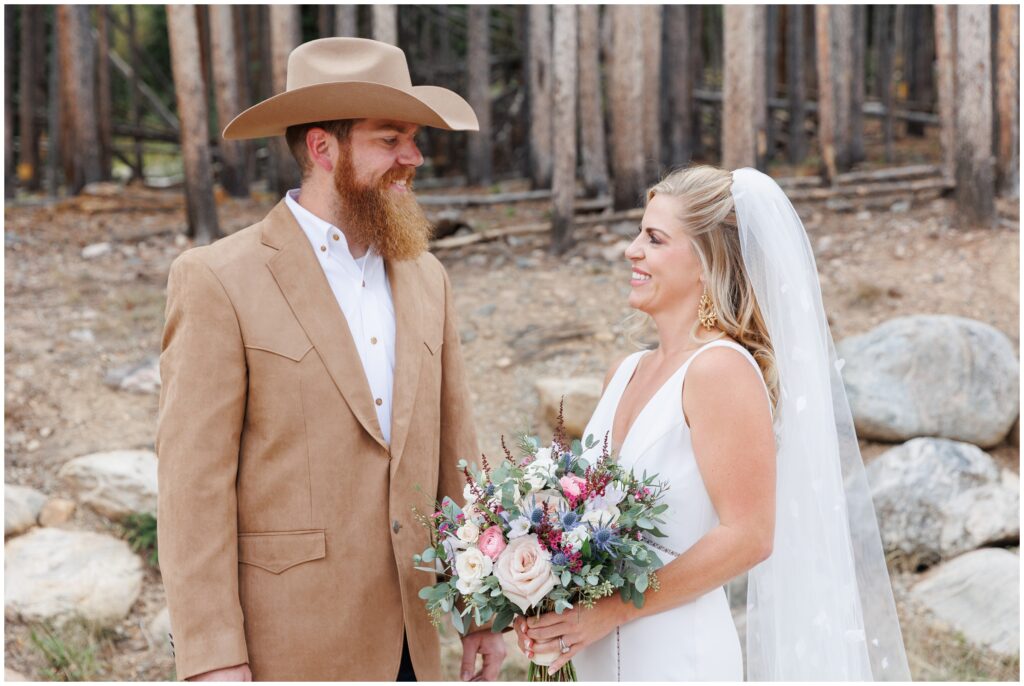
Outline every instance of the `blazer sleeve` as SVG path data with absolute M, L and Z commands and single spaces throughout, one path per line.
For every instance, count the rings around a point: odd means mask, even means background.
M 478 461 L 479 451 L 473 419 L 473 408 L 470 396 L 461 349 L 459 330 L 449 277 L 441 265 L 444 287 L 444 328 L 442 352 L 441 406 L 439 466 L 438 501 L 447 495 L 461 505 L 463 488 L 465 482 L 463 474 L 457 469 L 457 463 L 461 458 L 471 463 Z
M 160 360 L 161 387 L 156 445 L 158 460 L 158 550 L 174 638 L 177 678 L 185 679 L 207 671 L 247 663 L 248 659 L 238 587 L 237 507 L 236 484 L 240 438 L 246 403 L 247 371 L 241 332 L 232 303 L 213 271 L 194 254 L 185 253 L 173 263 L 169 274 L 166 317 Z

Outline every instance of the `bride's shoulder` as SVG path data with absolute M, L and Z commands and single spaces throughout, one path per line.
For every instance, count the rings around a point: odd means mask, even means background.
M 683 389 L 700 396 L 722 394 L 734 397 L 739 393 L 749 392 L 762 396 L 764 392 L 762 386 L 763 382 L 756 364 L 752 364 L 748 354 L 731 345 L 715 345 L 707 348 L 694 357 L 686 372 L 686 382 Z

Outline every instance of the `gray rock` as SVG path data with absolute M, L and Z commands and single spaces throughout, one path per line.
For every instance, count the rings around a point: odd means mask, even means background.
M 70 460 L 59 469 L 58 475 L 81 502 L 110 519 L 118 520 L 132 513 L 156 513 L 157 503 L 157 458 L 153 452 L 137 450 L 122 450 L 87 455 Z
M 112 247 L 110 243 L 106 242 L 102 242 L 89 245 L 84 248 L 81 253 L 81 257 L 84 259 L 95 259 L 111 253 Z
M 477 308 L 474 312 L 474 316 L 481 317 L 488 317 L 494 314 L 497 308 L 497 305 L 493 303 L 487 303 Z
M 4 510 L 5 526 L 5 537 L 19 534 L 36 525 L 40 513 L 46 501 L 46 496 L 42 493 L 29 487 L 10 484 L 5 484 L 5 506 Z
M 151 641 L 163 651 L 170 654 L 171 650 L 170 633 L 171 635 L 171 627 L 168 608 L 166 606 L 156 614 L 146 627 Z
M 911 588 L 910 596 L 944 623 L 960 633 L 972 644 L 1009 656 L 1018 654 L 1020 642 L 1019 604 L 1020 600 L 1020 557 L 1006 550 L 995 548 L 987 548 L 965 554 L 937 567 Z
M 477 333 L 475 329 L 469 328 L 464 328 L 460 333 L 460 342 L 464 345 L 473 342 L 477 337 Z
M 40 528 L 5 543 L 5 618 L 9 621 L 53 621 L 58 625 L 76 616 L 103 626 L 112 626 L 124 618 L 140 594 L 143 576 L 141 561 L 124 541 L 105 534 L 48 528 Z
M 919 438 L 887 451 L 869 464 L 866 470 L 879 523 L 883 545 L 891 562 L 908 570 L 930 565 L 990 543 L 1019 539 L 1019 478 L 1008 470 L 1001 470 L 991 457 L 975 446 L 944 439 Z
M 90 344 L 96 341 L 94 333 L 91 329 L 84 328 L 86 329 L 74 329 L 69 332 L 69 336 L 73 341 Z
M 1012 344 L 1003 333 L 981 322 L 953 316 L 916 315 L 891 320 L 865 334 L 845 339 L 837 346 L 838 355 L 846 360 L 842 373 L 858 433 L 861 437 L 886 441 L 902 441 L 919 436 L 932 436 L 964 441 L 984 447 L 994 446 L 1005 438 L 1019 413 L 1019 364 Z
M 153 394 L 158 393 L 161 386 L 159 364 L 159 356 L 152 355 L 137 363 L 116 368 L 108 372 L 104 380 L 105 384 L 118 390 L 142 394 Z
M 578 377 L 574 378 L 541 378 L 534 383 L 539 396 L 542 420 L 553 427 L 556 423 L 561 401 L 564 395 L 564 424 L 566 431 L 571 437 L 582 438 L 582 434 L 599 401 L 602 390 L 602 379 L 595 377 Z M 600 436 L 594 438 L 600 441 Z

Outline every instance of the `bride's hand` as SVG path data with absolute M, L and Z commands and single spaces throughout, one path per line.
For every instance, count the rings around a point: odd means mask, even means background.
M 604 637 L 622 623 L 625 605 L 616 595 L 597 601 L 592 609 L 579 608 L 558 614 L 551 612 L 535 617 L 523 618 L 517 617 L 514 624 L 520 647 L 530 657 L 536 653 L 560 652 L 559 637 L 570 650 L 560 656 L 550 665 L 549 672 L 554 673 L 575 656 L 580 650 Z

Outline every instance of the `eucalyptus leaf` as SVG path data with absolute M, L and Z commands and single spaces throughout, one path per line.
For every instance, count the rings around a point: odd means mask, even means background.
M 509 609 L 505 609 L 499 612 L 498 611 L 492 626 L 492 632 L 499 633 L 509 626 L 512 622 L 515 616 L 514 612 Z
M 637 576 L 634 584 L 638 592 L 643 593 L 647 590 L 648 586 L 648 576 L 645 572 Z

